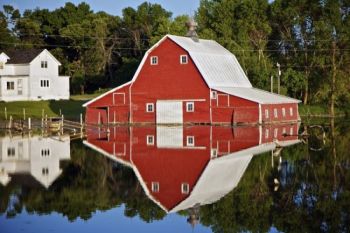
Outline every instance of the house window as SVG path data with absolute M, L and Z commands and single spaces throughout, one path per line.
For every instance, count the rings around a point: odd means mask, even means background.
M 290 107 L 289 112 L 290 112 L 290 116 L 293 116 L 293 109 L 294 108 Z
M 11 147 L 7 149 L 7 153 L 8 157 L 14 157 L 15 155 L 15 148 L 13 147 Z
M 152 66 L 153 65 L 157 65 L 158 63 L 158 57 L 156 56 L 151 56 L 150 61 Z
M 12 81 L 8 81 L 7 84 L 7 90 L 14 90 L 14 82 Z
M 186 112 L 194 112 L 194 102 L 187 102 L 186 105 Z
M 187 64 L 188 63 L 188 59 L 187 55 L 181 55 L 180 58 L 180 63 L 183 64 Z
M 40 86 L 43 87 L 49 87 L 50 86 L 49 81 L 50 80 L 41 80 L 40 82 Z
M 4 63 L 2 62 L 0 62 L 0 69 L 4 69 Z
M 182 183 L 181 186 L 181 193 L 184 194 L 188 194 L 189 192 L 189 184 L 187 183 Z
M 42 149 L 41 152 L 41 156 L 44 157 L 50 156 L 50 149 Z
M 285 108 L 282 108 L 282 116 L 285 117 L 286 115 L 286 113 Z
M 46 166 L 46 168 L 42 168 L 42 175 L 48 176 L 47 175 L 49 174 L 49 170 Z
M 152 182 L 151 185 L 152 192 L 159 192 L 159 182 Z
M 269 110 L 267 109 L 265 109 L 265 118 L 268 119 L 269 117 Z
M 154 112 L 154 104 L 152 103 L 147 103 L 146 106 L 146 112 Z
M 211 99 L 217 99 L 217 92 L 215 91 L 211 91 Z
M 195 142 L 194 140 L 194 136 L 187 136 L 187 146 L 194 146 Z
M 152 135 L 147 135 L 147 140 L 146 138 L 147 142 L 147 145 L 154 145 L 154 136 Z
M 47 62 L 48 61 L 41 61 L 41 68 L 47 68 L 48 67 Z
M 274 112 L 274 117 L 277 118 L 278 116 L 278 111 L 275 107 Z
M 275 128 L 274 131 L 274 138 L 277 138 L 278 134 L 278 128 Z

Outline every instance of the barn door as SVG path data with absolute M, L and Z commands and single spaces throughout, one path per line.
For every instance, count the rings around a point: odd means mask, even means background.
M 156 123 L 159 124 L 182 124 L 183 122 L 183 106 L 182 101 L 157 101 L 156 106 Z

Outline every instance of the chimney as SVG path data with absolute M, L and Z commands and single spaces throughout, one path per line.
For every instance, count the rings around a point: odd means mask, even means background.
M 194 20 L 193 18 L 189 18 L 189 19 L 186 23 L 187 29 L 188 27 L 188 33 L 187 31 L 186 37 L 190 37 L 193 41 L 198 42 L 199 42 L 199 40 L 198 36 L 196 32 L 196 29 L 198 25 Z

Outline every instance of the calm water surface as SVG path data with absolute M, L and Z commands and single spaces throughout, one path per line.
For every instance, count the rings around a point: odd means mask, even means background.
M 6 132 L 0 132 L 0 232 L 198 232 L 349 232 L 350 220 L 350 123 L 324 122 L 321 126 L 307 125 L 285 125 L 261 127 L 239 127 L 235 128 L 202 126 L 188 127 L 125 127 L 89 129 L 85 140 L 72 140 L 69 135 L 60 136 L 22 135 Z M 310 137 L 298 137 L 297 133 L 307 133 Z

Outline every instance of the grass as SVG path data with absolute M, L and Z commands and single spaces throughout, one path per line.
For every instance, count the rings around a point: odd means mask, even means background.
M 327 106 L 313 105 L 307 105 L 299 104 L 299 112 L 300 116 L 328 116 L 329 114 L 329 109 Z M 343 111 L 340 109 L 336 108 L 335 111 L 336 116 L 343 116 L 345 115 L 345 111 Z
M 85 108 L 82 107 L 83 104 L 89 100 L 95 97 L 97 95 L 80 95 L 78 96 L 72 96 L 70 100 L 62 100 L 56 101 L 52 100 L 48 101 L 19 101 L 6 103 L 4 102 L 0 102 L 0 119 L 5 119 L 5 108 L 6 106 L 7 115 L 8 119 L 11 115 L 15 119 L 23 118 L 23 108 L 25 111 L 26 117 L 30 117 L 34 119 L 41 119 L 44 110 L 44 115 L 47 115 L 49 117 L 55 117 L 60 116 L 61 112 L 65 117 L 65 119 L 75 120 L 79 120 L 80 114 L 85 112 Z

